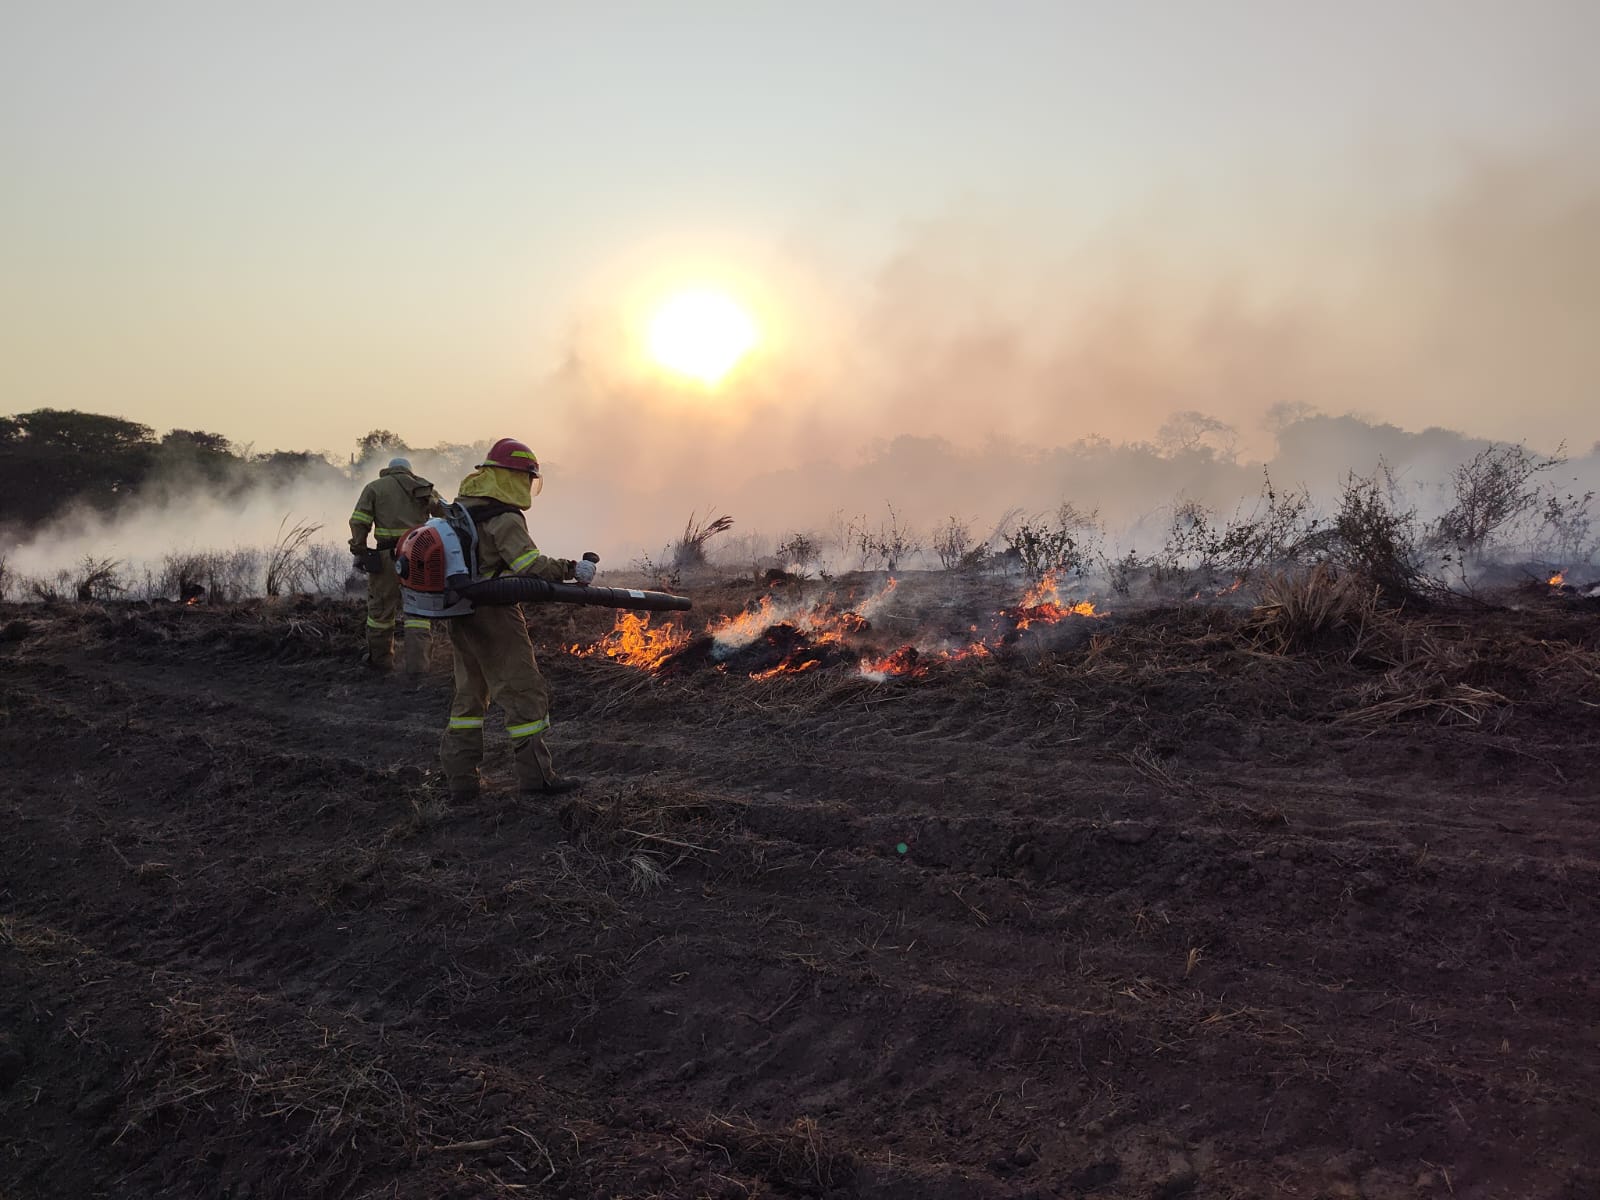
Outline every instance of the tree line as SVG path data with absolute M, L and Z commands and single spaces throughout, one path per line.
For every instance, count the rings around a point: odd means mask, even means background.
M 338 464 L 320 452 L 274 450 L 262 453 L 214 432 L 174 428 L 159 436 L 150 426 L 118 417 L 73 410 L 43 408 L 0 418 L 0 526 L 27 530 L 77 505 L 105 512 L 162 492 L 202 486 L 221 496 L 284 483 L 351 482 L 367 473 L 382 459 L 416 452 L 388 430 L 374 430 L 360 438 L 346 463 Z M 472 458 L 471 446 L 442 446 L 428 452 L 452 461 Z

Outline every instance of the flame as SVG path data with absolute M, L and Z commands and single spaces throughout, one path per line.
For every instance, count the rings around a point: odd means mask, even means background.
M 690 634 L 669 621 L 660 627 L 649 628 L 649 616 L 623 611 L 618 616 L 612 630 L 589 646 L 573 645 L 570 649 L 573 654 L 582 657 L 603 656 L 620 663 L 655 671 L 670 657 L 684 648 L 691 639 Z
M 717 656 L 724 657 L 755 642 L 776 624 L 788 624 L 806 635 L 814 643 L 841 644 L 848 635 L 860 633 L 868 627 L 868 618 L 897 587 L 897 581 L 891 577 L 884 588 L 853 609 L 839 611 L 829 599 L 806 610 L 791 602 L 780 606 L 771 595 L 763 595 L 755 608 L 713 621 L 706 629 L 715 642 Z
M 914 646 L 904 645 L 892 653 L 880 658 L 862 658 L 859 667 L 860 673 L 867 678 L 880 682 L 890 677 L 918 677 L 928 674 L 928 667 L 919 661 L 921 656 Z
M 763 640 L 771 657 L 756 651 L 757 662 L 782 655 L 778 664 L 750 672 L 749 678 L 759 681 L 808 672 L 848 656 L 838 652 L 871 628 L 868 616 L 879 610 L 899 586 L 891 577 L 882 589 L 851 609 L 839 609 L 830 598 L 804 609 L 792 602 L 764 594 L 750 610 L 710 620 L 704 632 L 712 639 L 710 654 L 721 671 L 735 654 Z M 1017 631 L 1056 624 L 1070 617 L 1102 618 L 1092 601 L 1072 601 L 1061 596 L 1055 575 L 1047 575 L 1026 591 L 1017 606 L 998 610 L 986 635 L 976 623 L 968 627 L 973 640 L 966 645 L 939 649 L 907 643 L 885 655 L 864 655 L 859 661 L 860 676 L 876 681 L 927 676 L 934 665 L 992 657 Z M 651 628 L 648 615 L 620 613 L 611 632 L 589 645 L 573 644 L 569 650 L 578 657 L 603 657 L 627 665 L 655 672 L 696 639 L 693 633 L 670 622 Z
M 1548 579 L 1548 586 L 1559 588 L 1565 585 L 1565 577 L 1564 570 L 1557 572 Z
M 1057 623 L 1072 615 L 1097 618 L 1105 615 L 1096 610 L 1091 600 L 1069 603 L 1062 602 L 1055 574 L 1046 574 L 1036 585 L 1028 590 L 1015 608 L 1001 610 L 1002 614 L 1015 619 L 1017 630 L 1025 630 L 1036 624 L 1049 625 Z
M 821 660 L 815 658 L 796 661 L 792 656 L 775 666 L 767 670 L 751 673 L 750 678 L 754 680 L 764 680 L 785 674 L 799 674 L 815 668 L 821 665 Z

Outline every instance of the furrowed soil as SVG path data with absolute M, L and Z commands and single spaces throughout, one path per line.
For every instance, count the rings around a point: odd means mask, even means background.
M 892 1197 L 1595 1197 L 1600 1191 L 1600 614 L 1592 603 L 1530 594 L 1505 607 L 1400 616 L 1298 642 L 1274 637 L 1246 607 L 1182 606 L 1114 614 L 1061 642 L 876 684 L 840 668 L 759 681 L 709 670 L 669 679 L 561 649 L 609 628 L 609 612 L 529 610 L 543 667 L 555 690 L 557 764 L 589 781 L 581 800 L 558 806 L 519 799 L 495 718 L 482 800 L 450 809 L 435 766 L 450 691 L 445 634 L 417 691 L 362 672 L 358 604 L 11 606 L 0 624 L 0 1198 L 112 1197 Z M 705 597 L 714 610 L 749 598 L 726 588 Z

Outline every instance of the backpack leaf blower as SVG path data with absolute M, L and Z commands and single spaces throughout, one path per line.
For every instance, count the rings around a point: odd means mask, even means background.
M 476 528 L 468 509 L 458 503 L 448 506 L 446 517 L 435 517 L 405 533 L 395 550 L 395 570 L 400 579 L 404 612 L 411 616 L 442 620 L 471 614 L 476 607 L 553 602 L 650 611 L 687 611 L 693 606 L 689 597 L 654 591 L 560 583 L 516 575 L 481 577 L 478 569 Z M 598 563 L 598 555 L 585 553 L 584 559 Z

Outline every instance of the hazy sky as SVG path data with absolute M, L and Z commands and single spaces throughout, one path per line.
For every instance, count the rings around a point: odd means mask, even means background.
M 1600 4 L 1466 0 L 972 3 L 205 3 L 0 0 L 0 412 L 48 405 L 118 412 L 157 426 L 205 427 L 266 446 L 340 449 L 378 424 L 420 443 L 517 433 L 537 442 L 583 437 L 580 403 L 609 422 L 659 419 L 653 400 L 624 379 L 614 329 L 647 287 L 708 277 L 735 282 L 758 305 L 775 349 L 748 382 L 751 410 L 791 404 L 839 414 L 870 407 L 883 434 L 947 379 L 967 390 L 937 398 L 940 413 L 972 432 L 1147 434 L 1164 410 L 1198 407 L 1244 421 L 1243 404 L 1310 396 L 1412 425 L 1449 422 L 1489 436 L 1596 439 L 1594 260 L 1600 231 L 1591 147 L 1600 128 Z M 1057 397 L 1088 378 L 1110 416 L 1063 417 Z M 992 373 L 1014 410 L 1004 423 L 972 398 Z M 1226 364 L 1205 349 L 1221 321 Z M 576 345 L 582 365 L 551 381 Z M 1509 317 L 1481 292 L 1516 301 Z

